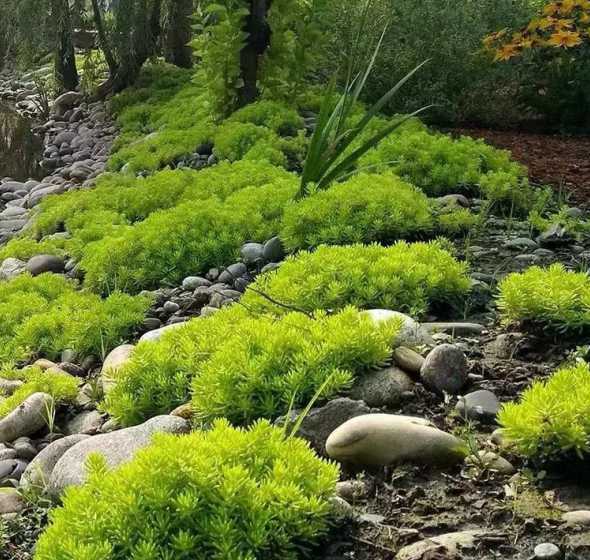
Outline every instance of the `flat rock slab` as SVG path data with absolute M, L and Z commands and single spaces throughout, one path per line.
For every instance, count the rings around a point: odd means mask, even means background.
M 81 485 L 86 479 L 86 461 L 89 455 L 97 453 L 103 456 L 109 468 L 113 468 L 132 459 L 137 451 L 149 445 L 155 433 L 187 433 L 190 428 L 189 422 L 178 417 L 165 415 L 153 418 L 141 425 L 91 437 L 73 446 L 58 460 L 52 472 L 49 484 L 49 494 L 58 497 L 67 487 Z

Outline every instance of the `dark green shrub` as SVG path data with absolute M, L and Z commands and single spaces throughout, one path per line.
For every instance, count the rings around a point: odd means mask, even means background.
M 586 273 L 568 271 L 559 263 L 548 268 L 532 267 L 522 273 L 511 274 L 502 281 L 499 287 L 500 292 L 498 304 L 504 323 L 519 323 L 553 332 L 580 331 L 590 326 L 590 279 Z
M 302 313 L 292 313 L 280 318 L 250 315 L 241 305 L 217 312 L 213 317 L 196 319 L 181 328 L 167 334 L 157 343 L 145 342 L 138 345 L 130 362 L 118 374 L 115 386 L 106 399 L 105 409 L 124 424 L 136 424 L 155 414 L 166 413 L 189 399 L 192 382 L 193 404 L 201 420 L 224 416 L 234 421 L 248 422 L 260 417 L 276 417 L 287 412 L 292 399 L 296 406 L 305 406 L 323 384 L 328 380 L 323 395 L 332 395 L 348 387 L 355 376 L 382 364 L 390 354 L 390 343 L 397 329 L 397 323 L 375 327 L 368 318 L 350 308 L 334 316 L 317 315 L 313 318 Z
M 248 123 L 269 128 L 281 136 L 293 136 L 297 134 L 297 131 L 303 128 L 303 120 L 294 109 L 284 104 L 274 101 L 263 100 L 246 106 L 238 110 L 229 117 L 226 122 Z
M 261 421 L 246 431 L 230 427 L 226 421 L 217 421 L 211 431 L 200 431 L 184 436 L 158 435 L 153 445 L 142 451 L 130 462 L 113 472 L 107 472 L 102 461 L 93 458 L 90 479 L 84 487 L 68 490 L 62 506 L 52 512 L 50 526 L 40 538 L 34 560 L 99 559 L 114 560 L 170 558 L 204 560 L 277 558 L 295 560 L 327 532 L 330 503 L 338 476 L 337 467 L 316 457 L 305 442 L 296 438 L 285 439 L 281 430 Z
M 93 354 L 100 356 L 122 342 L 143 320 L 145 312 L 151 303 L 146 297 L 133 297 L 119 293 L 114 293 L 104 300 L 93 294 L 77 291 L 75 284 L 58 275 L 44 274 L 34 278 L 26 273 L 8 282 L 0 283 L 0 362 L 4 364 L 27 359 L 36 354 L 56 359 L 64 349 L 72 349 L 81 355 Z
M 257 311 L 271 311 L 275 313 L 285 313 L 288 307 L 272 304 L 271 300 L 289 307 L 309 311 L 319 310 L 337 310 L 349 305 L 365 309 L 377 308 L 398 310 L 416 316 L 425 313 L 432 304 L 452 303 L 465 296 L 469 290 L 470 282 L 466 274 L 466 266 L 456 261 L 440 242 L 410 244 L 400 242 L 391 247 L 354 245 L 342 247 L 322 246 L 313 252 L 301 252 L 285 261 L 278 270 L 259 276 L 241 300 L 247 308 Z
M 559 369 L 548 381 L 537 381 L 523 393 L 518 403 L 506 403 L 498 416 L 506 441 L 513 446 L 517 452 L 529 458 L 542 461 L 563 461 L 578 458 L 586 458 L 590 448 L 590 369 L 586 362 Z
M 287 246 L 291 250 L 316 247 L 322 244 L 336 244 L 369 243 L 374 241 L 391 242 L 401 238 L 409 238 L 426 233 L 433 228 L 432 212 L 427 197 L 417 189 L 392 174 L 367 174 L 361 173 L 343 183 L 335 184 L 328 190 L 317 192 L 286 208 L 281 229 L 281 236 Z
M 78 388 L 80 380 L 64 372 L 44 371 L 35 367 L 29 367 L 14 373 L 14 375 L 10 375 L 3 371 L 1 376 L 22 380 L 24 384 L 16 390 L 11 396 L 4 398 L 0 395 L 0 419 L 14 410 L 30 396 L 35 393 L 42 392 L 51 395 L 57 405 L 65 403 L 73 403 L 78 394 Z

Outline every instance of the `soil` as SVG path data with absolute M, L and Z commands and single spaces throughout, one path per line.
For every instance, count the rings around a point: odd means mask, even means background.
M 590 200 L 590 136 L 574 136 L 541 134 L 513 131 L 498 131 L 487 129 L 455 129 L 451 132 L 457 135 L 461 134 L 483 139 L 493 146 L 510 150 L 516 160 L 528 167 L 531 180 L 537 183 L 553 185 L 558 191 L 563 191 L 571 196 L 574 203 L 587 205 Z

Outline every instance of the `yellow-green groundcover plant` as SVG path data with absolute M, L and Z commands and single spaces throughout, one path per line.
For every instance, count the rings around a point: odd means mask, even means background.
M 90 462 L 91 475 L 86 485 L 67 491 L 62 506 L 51 513 L 49 527 L 39 540 L 34 559 L 40 560 L 296 560 L 326 533 L 331 509 L 329 500 L 333 494 L 339 472 L 335 465 L 318 458 L 303 440 L 286 437 L 282 430 L 262 420 L 247 430 L 232 428 L 226 420 L 220 420 L 208 431 L 199 431 L 183 436 L 159 435 L 153 445 L 140 452 L 135 459 L 114 471 L 106 472 L 103 459 L 94 456 Z

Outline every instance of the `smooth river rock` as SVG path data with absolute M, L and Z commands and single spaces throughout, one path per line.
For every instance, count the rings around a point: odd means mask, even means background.
M 69 486 L 81 485 L 86 479 L 86 461 L 89 455 L 97 453 L 103 456 L 109 468 L 113 468 L 132 459 L 137 451 L 149 445 L 155 433 L 187 433 L 190 429 L 190 423 L 178 417 L 165 415 L 154 417 L 141 425 L 91 437 L 71 447 L 57 462 L 50 477 L 49 488 L 50 494 L 57 497 Z
M 424 384 L 432 390 L 440 394 L 446 393 L 453 394 L 458 394 L 467 382 L 468 378 L 468 362 L 462 350 L 456 346 L 449 344 L 442 344 L 431 351 L 426 358 L 421 370 L 421 377 Z
M 432 339 L 429 334 L 425 331 L 419 323 L 409 316 L 396 311 L 380 309 L 373 309 L 363 312 L 368 315 L 375 324 L 380 324 L 386 321 L 397 320 L 401 322 L 401 329 L 396 337 L 392 342 L 392 347 L 405 346 L 412 347 L 432 343 Z
M 121 345 L 111 351 L 104 360 L 100 375 L 102 382 L 103 391 L 105 395 L 109 393 L 115 385 L 118 373 L 124 365 L 128 363 L 136 346 L 129 344 Z
M 40 430 L 47 425 L 47 411 L 52 402 L 52 397 L 44 393 L 35 393 L 30 396 L 19 406 L 0 421 L 0 443 L 10 442 L 22 436 L 30 435 Z
M 469 530 L 459 532 L 449 533 L 425 539 L 404 547 L 397 554 L 394 560 L 416 560 L 430 558 L 456 558 L 461 549 L 467 549 L 475 547 L 477 537 L 485 535 L 485 531 L 481 530 Z
M 407 373 L 396 367 L 388 368 L 368 373 L 360 377 L 351 390 L 351 398 L 364 401 L 369 407 L 396 407 L 402 400 L 404 393 L 412 391 L 414 384 L 412 380 Z
M 339 426 L 329 437 L 326 443 L 326 449 L 329 456 L 338 461 L 368 466 L 385 466 L 394 464 L 407 463 L 441 466 L 453 465 L 463 460 L 467 454 L 464 443 L 454 436 L 434 427 L 425 419 L 398 415 L 378 414 L 370 414 L 354 418 Z

